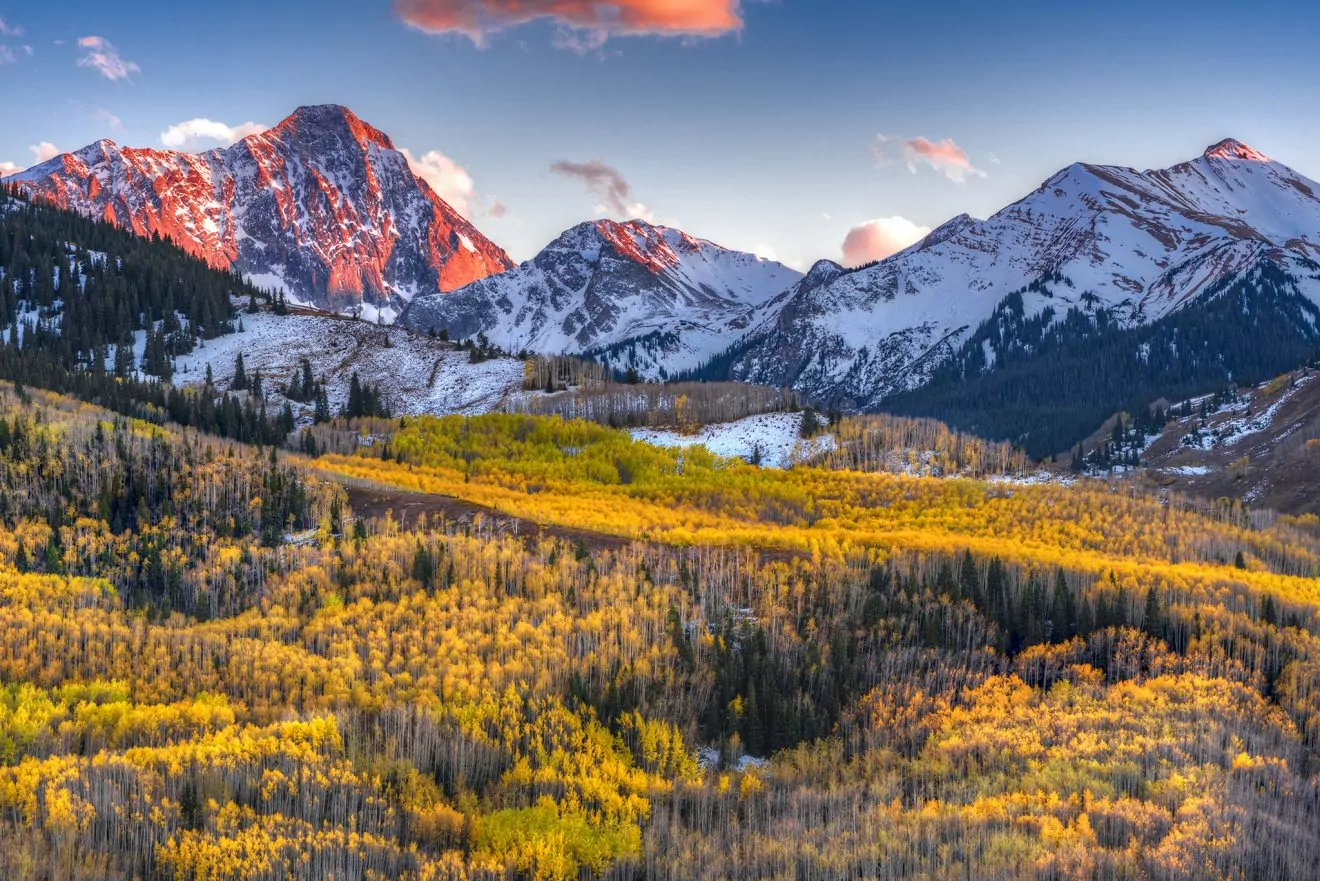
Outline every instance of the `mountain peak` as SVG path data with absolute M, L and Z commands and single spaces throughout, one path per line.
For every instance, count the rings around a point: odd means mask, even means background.
M 1260 162 L 1267 162 L 1271 161 L 1269 157 L 1246 144 L 1233 138 L 1227 138 L 1207 148 L 1204 154 L 1205 158 L 1216 159 L 1223 159 Z
M 315 139 L 322 135 L 345 130 L 363 147 L 372 142 L 384 149 L 395 149 L 391 139 L 385 134 L 362 120 L 346 106 L 334 104 L 300 106 L 271 130 L 282 138 L 308 138 Z
M 167 235 L 185 249 L 219 267 L 243 273 L 302 302 L 333 310 L 374 308 L 387 317 L 419 292 L 453 290 L 512 266 L 509 257 L 415 177 L 388 137 L 339 104 L 300 106 L 273 129 L 203 153 L 118 146 L 105 139 L 16 175 L 31 191 L 58 206 L 132 229 Z
M 847 272 L 842 265 L 832 260 L 826 259 L 820 259 L 812 266 L 800 284 L 803 290 L 811 290 L 832 282 Z

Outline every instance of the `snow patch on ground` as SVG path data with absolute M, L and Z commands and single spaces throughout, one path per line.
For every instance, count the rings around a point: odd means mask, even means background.
M 720 770 L 724 763 L 720 750 L 711 746 L 700 746 L 695 750 L 698 766 L 704 771 L 712 772 Z M 768 769 L 771 763 L 768 759 L 749 755 L 741 755 L 731 765 L 732 769 L 740 773 Z
M 249 284 L 259 289 L 288 294 L 288 289 L 284 280 L 280 275 L 273 273 L 249 273 L 244 275 L 244 280 Z
M 1199 465 L 1185 465 L 1181 466 L 1174 466 L 1162 469 L 1167 473 L 1182 476 L 1205 476 L 1210 474 L 1212 470 L 1209 466 Z
M 1078 478 L 1072 475 L 1063 475 L 1042 470 L 1035 473 L 1023 475 L 993 475 L 986 478 L 986 482 L 992 484 L 1020 486 L 1033 486 L 1051 484 L 1069 486 L 1077 482 Z
M 735 422 L 709 424 L 693 434 L 684 434 L 672 429 L 637 428 L 630 431 L 635 440 L 663 447 L 687 447 L 699 445 L 720 456 L 754 461 L 759 456 L 762 467 L 784 468 L 834 448 L 836 440 L 827 434 L 806 441 L 800 437 L 802 415 L 798 413 L 774 413 L 752 416 Z
M 749 770 L 761 770 L 769 767 L 770 763 L 769 760 L 759 757 L 747 755 L 742 755 L 735 764 L 735 769 L 739 772 L 745 772 Z

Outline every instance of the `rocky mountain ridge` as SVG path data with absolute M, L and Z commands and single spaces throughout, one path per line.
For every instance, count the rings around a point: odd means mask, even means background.
M 122 147 L 107 139 L 56 157 L 7 179 L 55 205 L 109 221 L 145 236 L 164 236 L 218 268 L 232 269 L 263 287 L 285 291 L 295 302 L 389 320 L 419 293 L 453 290 L 513 266 L 509 257 L 438 196 L 413 170 L 389 137 L 338 105 L 301 107 L 274 128 L 246 137 L 229 147 L 199 153 Z

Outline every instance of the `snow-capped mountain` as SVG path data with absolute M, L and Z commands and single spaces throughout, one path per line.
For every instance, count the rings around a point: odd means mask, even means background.
M 456 340 L 481 334 L 505 350 L 550 353 L 593 353 L 619 370 L 634 368 L 643 376 L 656 377 L 698 366 L 746 331 L 754 311 L 800 279 L 801 274 L 781 264 L 695 238 L 675 229 L 655 226 L 636 220 L 626 223 L 604 220 L 580 224 L 561 235 L 531 260 L 514 269 L 448 293 L 416 297 L 400 321 L 420 331 L 443 330 Z
M 1167 169 L 1141 172 L 1126 168 L 1076 164 L 1057 173 L 1030 195 L 982 222 L 963 215 L 946 223 L 917 244 L 871 267 L 848 272 L 830 264 L 819 265 L 798 287 L 759 310 L 748 333 L 725 354 L 730 378 L 792 387 L 848 408 L 870 409 L 892 395 L 921 386 L 1010 293 L 1022 292 L 1027 316 L 1051 306 L 1058 321 L 1073 307 L 1125 325 L 1142 325 L 1183 308 L 1222 281 L 1242 276 L 1265 260 L 1293 268 L 1305 295 L 1320 303 L 1320 290 L 1305 262 L 1320 259 L 1320 186 L 1236 140 L 1227 140 L 1208 148 L 1200 158 Z
M 282 289 L 299 302 L 339 311 L 364 309 L 370 318 L 382 311 L 388 319 L 416 294 L 452 290 L 513 266 L 508 257 L 447 204 L 416 174 L 388 137 L 338 105 L 301 107 L 277 126 L 224 148 L 200 153 L 121 147 L 105 139 L 7 178 L 59 206 L 110 221 L 146 237 L 158 233 L 217 267 L 237 270 L 262 287 Z

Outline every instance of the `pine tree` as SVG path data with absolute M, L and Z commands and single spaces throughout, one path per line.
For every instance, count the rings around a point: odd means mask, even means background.
M 315 388 L 314 422 L 318 424 L 324 423 L 330 421 L 331 416 L 327 393 L 324 386 L 318 384 Z
M 979 573 L 974 559 L 969 549 L 963 556 L 959 576 L 959 587 L 961 596 L 967 599 L 980 608 L 983 603 L 981 595 L 981 586 Z
M 1278 625 L 1278 616 L 1276 604 L 1272 597 L 1267 594 L 1263 599 L 1261 603 L 1260 620 L 1267 624 L 1274 625 Z
M 1151 637 L 1164 640 L 1166 632 L 1164 613 L 1161 607 L 1159 596 L 1156 590 L 1153 586 L 1147 589 L 1142 629 Z
M 348 397 L 344 415 L 349 418 L 356 418 L 365 415 L 362 386 L 356 370 L 351 376 Z
M 1078 634 L 1078 624 L 1075 598 L 1067 583 L 1066 576 L 1061 568 L 1056 570 L 1055 581 L 1051 605 L 1049 638 L 1056 643 L 1070 639 Z
M 126 378 L 132 374 L 134 355 L 131 335 L 120 338 L 115 347 L 113 371 L 114 375 L 119 378 Z

